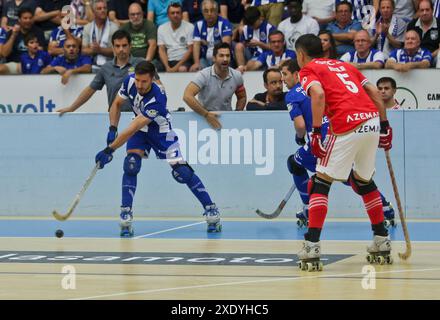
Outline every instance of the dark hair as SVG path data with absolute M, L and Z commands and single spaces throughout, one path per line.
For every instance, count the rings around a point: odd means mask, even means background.
M 270 43 L 270 38 L 271 36 L 279 34 L 282 35 L 283 39 L 285 39 L 284 33 L 282 31 L 275 29 L 277 30 L 273 30 L 270 32 L 268 38 Z
M 224 42 L 220 42 L 216 44 L 215 45 L 213 51 L 213 56 L 215 57 L 220 49 L 227 49 L 231 52 L 229 53 L 232 54 L 230 45 L 228 43 Z
M 36 39 L 38 42 L 38 39 L 35 33 L 31 32 L 27 33 L 24 37 L 24 44 L 27 45 L 28 45 L 28 43 L 32 40 Z
M 300 71 L 300 67 L 299 66 L 296 58 L 292 59 L 290 59 L 283 61 L 280 67 L 282 67 L 280 68 L 286 67 L 290 73 L 292 73 Z
M 20 8 L 18 12 L 18 17 L 21 18 L 24 13 L 31 13 L 32 16 L 34 16 L 34 12 L 31 8 L 27 7 L 22 7 L 24 8 Z
M 291 3 L 299 3 L 302 8 L 303 0 L 285 0 L 284 3 L 285 6 L 287 6 Z
M 257 7 L 251 6 L 253 7 L 249 7 L 245 10 L 243 18 L 243 23 L 246 25 L 251 26 L 256 22 L 257 22 L 260 17 L 261 17 L 261 13 Z
M 349 8 L 350 12 L 353 12 L 353 7 L 351 3 L 347 1 L 342 1 L 340 2 L 336 5 L 335 10 L 337 12 L 339 7 L 342 5 L 347 5 Z
M 266 85 L 267 83 L 267 77 L 270 72 L 275 72 L 280 73 L 280 69 L 277 67 L 273 67 L 266 69 L 263 73 L 263 80 Z
M 111 41 L 113 46 L 115 40 L 118 40 L 126 38 L 127 39 L 129 44 L 131 44 L 131 40 L 132 41 L 130 33 L 125 30 L 123 30 L 119 29 L 113 33 Z
M 321 39 L 317 36 L 313 34 L 306 34 L 301 36 L 296 40 L 295 45 L 296 51 L 301 50 L 308 56 L 311 58 L 320 58 L 324 55 L 321 42 Z
M 337 54 L 336 47 L 336 43 L 332 33 L 330 31 L 326 30 L 321 30 L 320 32 L 319 30 L 318 36 L 319 38 L 319 35 L 325 34 L 329 36 L 331 46 L 329 50 L 330 53 L 329 56 L 330 59 L 337 59 L 338 55 Z
M 174 8 L 178 8 L 183 9 L 181 4 L 178 2 L 172 2 L 168 5 L 167 9 L 167 13 L 168 13 L 170 8 L 172 7 Z
M 378 85 L 382 83 L 388 82 L 390 83 L 392 88 L 394 89 L 398 88 L 397 87 L 396 81 L 393 78 L 389 77 L 383 77 L 378 80 L 377 79 L 376 86 L 380 86 Z
M 135 74 L 137 75 L 141 75 L 148 74 L 152 77 L 154 77 L 156 73 L 155 65 L 150 62 L 145 60 L 143 60 L 136 65 L 135 70 Z

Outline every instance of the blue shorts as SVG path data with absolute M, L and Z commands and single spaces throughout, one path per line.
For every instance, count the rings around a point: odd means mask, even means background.
M 148 132 L 141 131 L 137 131 L 133 136 L 128 139 L 126 146 L 126 150 L 135 149 L 144 150 L 146 158 L 150 153 L 151 149 L 153 149 L 158 159 L 166 160 L 170 162 L 183 161 L 183 157 L 181 153 L 180 147 L 177 135 L 170 139 L 167 139 L 167 135 L 160 135 L 153 137 L 149 136 Z
M 303 167 L 309 171 L 314 173 L 316 170 L 317 158 L 311 153 L 310 149 L 306 150 L 302 147 L 298 149 L 294 155 L 294 159 L 297 164 Z

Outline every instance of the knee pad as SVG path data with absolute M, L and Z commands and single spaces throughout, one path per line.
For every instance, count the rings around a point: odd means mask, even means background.
M 189 164 L 185 163 L 186 164 L 177 164 L 172 166 L 172 175 L 175 180 L 180 183 L 185 184 L 189 183 L 191 180 L 194 174 L 194 170 L 192 168 Z
M 309 180 L 308 185 L 308 191 L 310 195 L 314 193 L 320 194 L 328 196 L 330 189 L 331 185 L 332 184 L 322 179 L 317 177 L 315 173 Z
M 368 182 L 364 182 L 356 179 L 354 175 L 352 170 L 349 177 L 349 181 L 351 185 L 353 190 L 358 194 L 362 196 L 374 191 L 377 190 L 377 187 L 372 179 Z
M 295 161 L 294 156 L 295 155 L 290 155 L 287 161 L 287 164 L 289 172 L 293 175 L 297 176 L 301 176 L 307 173 L 307 171 Z
M 142 161 L 141 156 L 135 153 L 130 153 L 125 157 L 123 169 L 124 169 L 124 173 L 125 173 L 129 175 L 134 176 L 138 174 L 141 168 L 141 165 Z

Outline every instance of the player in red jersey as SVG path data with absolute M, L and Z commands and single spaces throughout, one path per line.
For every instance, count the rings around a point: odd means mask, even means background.
M 298 38 L 295 44 L 300 71 L 299 75 L 302 86 L 312 100 L 313 128 L 311 139 L 311 151 L 318 159 L 315 175 L 311 177 L 308 188 L 310 196 L 308 232 L 304 236 L 304 247 L 298 254 L 302 270 L 322 270 L 322 264 L 319 259 L 321 253 L 320 244 L 320 235 L 328 208 L 328 194 L 333 180 L 349 181 L 354 191 L 362 197 L 374 232 L 373 244 L 367 248 L 369 262 L 393 263 L 390 255 L 391 245 L 387 230 L 384 225 L 384 214 L 380 194 L 372 178 L 375 171 L 375 159 L 378 146 L 387 150 L 391 149 L 392 131 L 387 120 L 384 106 L 377 88 L 366 79 L 357 69 L 346 63 L 335 60 L 322 58 L 323 54 L 320 38 L 308 33 Z M 321 138 L 321 127 L 323 114 L 329 118 L 330 128 L 324 143 Z

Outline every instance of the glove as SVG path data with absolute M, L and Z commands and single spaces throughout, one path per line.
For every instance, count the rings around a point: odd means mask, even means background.
M 296 133 L 295 136 L 295 140 L 298 145 L 303 146 L 307 143 L 306 142 L 305 137 L 300 138 Z
M 380 124 L 380 131 L 379 148 L 382 148 L 386 151 L 391 149 L 392 147 L 392 129 L 390 126 L 388 121 L 381 121 Z
M 109 130 L 107 137 L 107 146 L 111 144 L 116 138 L 118 134 L 116 126 L 111 126 L 110 125 Z
M 311 138 L 311 150 L 312 154 L 316 156 L 318 158 L 323 158 L 327 155 L 327 151 L 325 149 L 322 144 L 321 127 L 314 127 L 312 131 Z
M 106 148 L 98 153 L 95 158 L 95 163 L 99 163 L 99 169 L 101 169 L 108 163 L 112 161 L 113 157 L 112 153 L 114 152 L 114 149 L 110 148 L 111 147 L 106 147 Z

